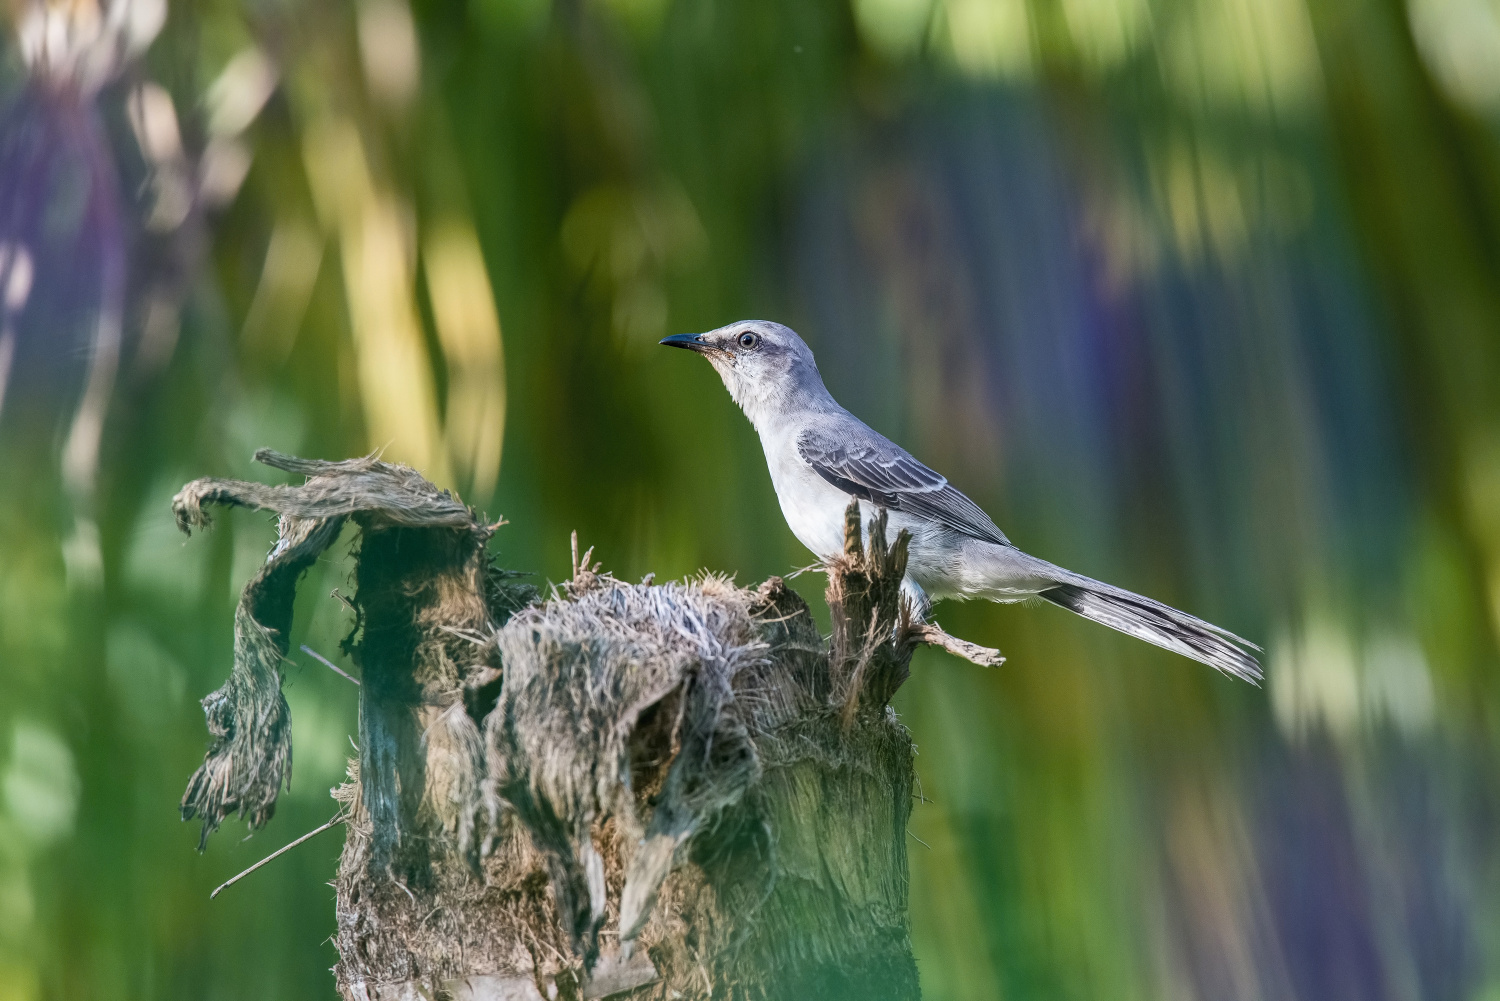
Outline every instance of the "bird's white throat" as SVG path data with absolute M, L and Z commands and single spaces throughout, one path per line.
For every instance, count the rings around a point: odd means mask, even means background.
M 816 375 L 810 383 L 783 379 L 749 378 L 735 367 L 731 360 L 710 359 L 734 401 L 758 431 L 763 433 L 770 420 L 784 421 L 787 416 L 803 411 L 816 411 L 838 406 Z

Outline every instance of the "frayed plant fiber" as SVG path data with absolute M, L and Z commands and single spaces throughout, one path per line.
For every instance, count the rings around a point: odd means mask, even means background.
M 214 504 L 268 510 L 279 514 L 278 539 L 265 564 L 244 589 L 235 617 L 235 658 L 229 681 L 202 701 L 212 742 L 203 763 L 191 778 L 181 804 L 183 819 L 201 815 L 204 825 L 199 850 L 228 814 L 239 813 L 253 831 L 271 818 L 281 785 L 289 779 L 292 749 L 289 711 L 281 690 L 280 663 L 287 652 L 296 585 L 303 572 L 336 540 L 346 518 L 353 516 L 367 535 L 404 528 L 438 527 L 481 556 L 488 533 L 467 507 L 408 468 L 369 457 L 338 462 L 301 459 L 262 449 L 255 454 L 257 462 L 309 477 L 301 486 L 269 486 L 252 482 L 207 478 L 190 482 L 172 500 L 177 525 L 185 532 L 210 526 L 207 507 Z M 476 727 L 466 734 L 460 724 L 451 743 L 477 757 L 480 745 Z M 387 695 L 378 682 L 362 687 L 362 699 Z M 471 802 L 473 788 L 453 793 Z M 477 601 L 484 604 L 483 576 Z
M 201 701 L 212 741 L 203 761 L 188 783 L 180 808 L 184 821 L 200 815 L 204 821 L 198 849 L 203 851 L 209 836 L 231 813 L 238 813 L 253 831 L 271 819 L 282 782 L 289 781 L 292 751 L 290 713 L 281 689 L 280 663 L 286 654 L 297 579 L 337 537 L 344 521 L 341 517 L 318 520 L 282 516 L 278 541 L 266 563 L 245 587 L 235 613 L 234 663 L 227 683 Z M 179 524 L 207 525 L 207 518 L 192 500 L 179 509 Z
M 492 799 L 514 811 L 548 861 L 559 908 L 579 951 L 590 960 L 607 910 L 603 864 L 591 836 L 595 823 L 610 817 L 628 843 L 639 843 L 624 886 L 622 939 L 633 941 L 678 848 L 704 824 L 738 800 L 759 775 L 759 761 L 750 738 L 747 716 L 736 704 L 735 679 L 744 669 L 765 663 L 770 651 L 751 615 L 753 596 L 716 577 L 690 584 L 630 585 L 592 575 L 586 587 L 571 586 L 568 599 L 521 612 L 497 634 L 497 644 L 506 673 L 500 701 L 487 726 L 488 787 Z M 666 749 L 630 749 L 642 715 L 671 697 L 673 718 L 667 724 Z M 659 784 L 647 820 L 637 810 L 633 784 Z M 663 753 L 671 757 L 663 774 L 656 776 Z

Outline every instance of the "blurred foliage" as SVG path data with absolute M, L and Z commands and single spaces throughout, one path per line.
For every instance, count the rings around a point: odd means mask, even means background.
M 287 666 L 296 753 L 292 789 L 270 829 L 247 845 L 226 828 L 201 858 L 174 805 L 206 741 L 196 700 L 228 672 L 233 598 L 274 537 L 266 519 L 244 514 L 187 543 L 173 530 L 166 501 L 196 475 L 265 476 L 248 462 L 255 446 L 333 458 L 380 448 L 512 523 L 497 536 L 498 559 L 543 581 L 566 576 L 572 528 L 621 576 L 728 569 L 748 583 L 807 563 L 778 513 L 756 439 L 708 369 L 653 342 L 748 315 L 780 319 L 805 333 L 835 396 L 951 476 L 1031 552 L 1176 603 L 1268 644 L 1269 686 L 1261 692 L 1044 608 L 945 605 L 945 626 L 1011 656 L 995 673 L 928 653 L 897 701 L 922 751 L 911 841 L 913 930 L 928 998 L 1492 999 L 1500 996 L 1500 682 L 1500 5 L 1491 0 L 670 0 L 11 0 L 0 141 L 0 998 L 328 997 L 335 837 L 300 848 L 209 904 L 216 883 L 329 817 L 355 723 L 351 686 L 303 655 Z M 348 563 L 330 557 L 302 591 L 293 641 L 332 656 L 350 621 L 329 590 L 347 585 Z

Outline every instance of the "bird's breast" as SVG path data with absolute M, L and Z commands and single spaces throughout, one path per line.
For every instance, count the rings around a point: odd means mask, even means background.
M 781 509 L 788 526 L 801 543 L 819 557 L 828 558 L 840 553 L 843 547 L 843 515 L 850 499 L 849 495 L 830 484 L 802 459 L 795 446 L 795 438 L 788 441 L 765 441 L 768 467 Z

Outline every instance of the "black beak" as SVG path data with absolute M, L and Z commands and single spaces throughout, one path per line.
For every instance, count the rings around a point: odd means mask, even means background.
M 702 353 L 710 349 L 710 345 L 702 339 L 702 334 L 679 334 L 667 337 L 661 340 L 659 344 L 672 347 L 688 349 Z

